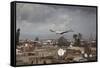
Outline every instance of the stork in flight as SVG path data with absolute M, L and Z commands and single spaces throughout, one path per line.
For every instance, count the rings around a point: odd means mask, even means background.
M 73 30 L 61 31 L 55 31 L 51 29 L 50 30 L 51 32 L 55 32 L 56 34 L 60 34 L 61 35 L 65 33 L 72 32 L 73 32 Z

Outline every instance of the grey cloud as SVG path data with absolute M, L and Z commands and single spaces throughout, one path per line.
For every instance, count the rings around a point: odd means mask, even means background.
M 34 36 L 38 35 L 43 38 L 43 37 L 47 38 L 47 36 L 51 38 L 51 37 L 55 37 L 55 34 L 50 32 L 49 29 L 52 28 L 56 30 L 67 30 L 72 28 L 75 32 L 73 34 L 78 32 L 82 33 L 82 34 L 87 36 L 92 33 L 92 34 L 96 35 L 96 8 L 92 7 L 84 7 L 68 6 L 64 6 L 48 5 L 32 4 L 17 3 L 17 28 L 21 28 L 21 38 L 25 38 L 24 39 L 29 37 L 30 38 Z M 73 35 L 70 33 L 65 36 L 68 36 Z M 52 24 L 54 24 L 56 25 L 52 27 Z
M 32 5 L 32 4 L 26 4 L 26 5 L 23 5 L 23 7 L 21 7 L 21 9 L 17 9 L 17 14 L 20 14 L 20 15 L 17 15 L 17 17 L 20 17 L 21 20 L 25 20 L 30 22 L 38 23 L 38 22 L 45 22 L 45 21 L 47 18 L 50 18 L 51 16 L 54 15 L 55 12 L 57 12 L 53 8 L 50 8 L 48 6 L 44 6 L 44 5 L 37 5 L 37 4 L 36 5 Z M 20 6 L 17 6 L 20 7 Z M 19 4 L 18 4 L 19 5 Z

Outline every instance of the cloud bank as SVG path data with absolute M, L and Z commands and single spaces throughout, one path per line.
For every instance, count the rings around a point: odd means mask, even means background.
M 16 11 L 17 15 L 16 20 L 17 24 L 17 28 L 20 28 L 21 30 L 20 40 L 21 39 L 33 39 L 37 36 L 41 38 L 42 40 L 42 38 L 46 39 L 51 38 L 55 38 L 57 37 L 55 33 L 50 32 L 49 29 L 51 29 L 63 31 L 71 29 L 75 30 L 74 31 L 73 33 L 64 34 L 66 38 L 71 38 L 73 34 L 77 33 L 81 33 L 85 36 L 83 37 L 89 37 L 90 34 L 92 34 L 95 39 L 96 31 L 96 8 L 94 7 L 86 7 L 70 6 L 66 6 L 52 5 L 48 5 L 34 4 L 18 3 L 17 4 Z

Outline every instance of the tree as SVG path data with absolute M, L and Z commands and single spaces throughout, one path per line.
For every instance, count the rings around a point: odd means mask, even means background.
M 19 40 L 20 34 L 20 28 L 18 28 L 16 34 L 16 44 L 19 44 Z
M 79 32 L 78 37 L 81 41 L 82 37 L 82 34 L 80 33 Z
M 38 40 L 39 42 L 39 37 L 36 37 L 34 41 L 34 45 L 35 47 L 39 46 Z
M 77 46 L 80 46 L 81 44 L 82 34 L 80 33 L 79 32 L 77 42 Z
M 35 41 L 39 41 L 39 37 L 37 37 L 36 36 Z
M 73 36 L 74 42 L 74 46 L 78 45 L 77 44 L 77 34 L 74 34 Z
M 59 38 L 58 41 L 58 46 L 65 46 L 69 45 L 68 40 L 67 42 L 67 38 L 66 40 L 63 36 Z
M 73 36 L 74 40 L 77 40 L 77 34 L 74 34 Z
M 74 34 L 73 37 L 75 41 L 74 44 L 76 46 L 80 46 L 82 37 L 82 34 L 80 33 L 76 34 Z

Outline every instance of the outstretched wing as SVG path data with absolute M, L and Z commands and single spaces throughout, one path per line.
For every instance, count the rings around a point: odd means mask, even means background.
M 51 32 L 56 32 L 54 30 L 50 29 Z
M 62 34 L 70 32 L 73 32 L 73 30 L 68 30 L 61 33 Z

